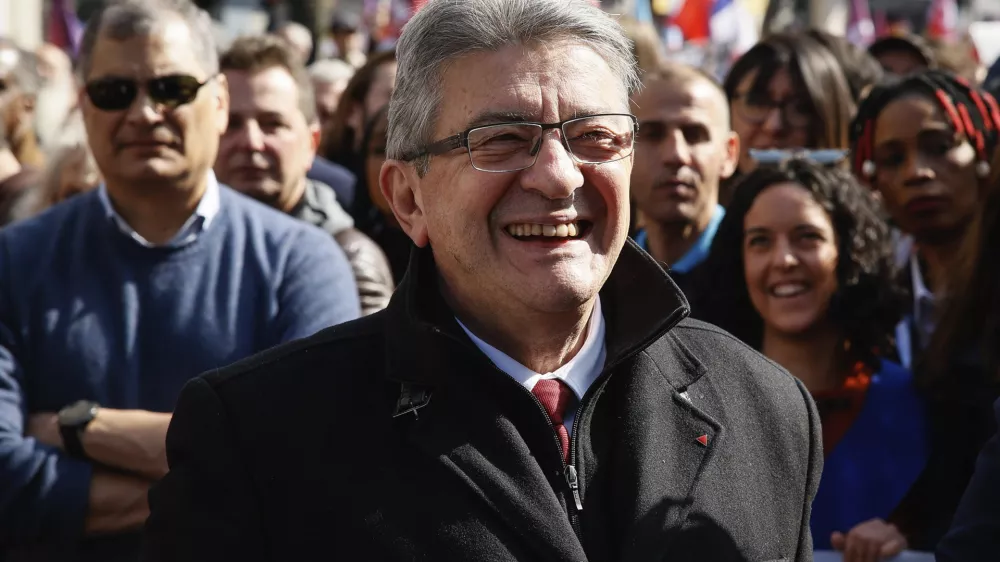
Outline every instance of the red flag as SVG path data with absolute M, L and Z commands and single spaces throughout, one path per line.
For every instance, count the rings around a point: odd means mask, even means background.
M 683 0 L 683 5 L 677 13 L 671 17 L 671 23 L 682 31 L 685 41 L 703 42 L 709 40 L 711 36 L 711 16 L 714 5 L 714 0 Z
M 929 39 L 946 40 L 953 40 L 957 39 L 958 16 L 958 7 L 955 0 L 933 0 L 929 9 L 928 22 L 925 34 Z

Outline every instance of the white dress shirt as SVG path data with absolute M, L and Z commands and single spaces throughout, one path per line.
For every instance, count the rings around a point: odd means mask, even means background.
M 601 373 L 604 367 L 606 355 L 605 334 L 605 324 L 599 296 L 596 300 L 588 326 L 585 342 L 576 355 L 564 365 L 551 373 L 537 373 L 526 367 L 473 334 L 461 321 L 455 318 L 473 342 L 501 371 L 505 372 L 531 392 L 538 381 L 544 379 L 560 379 L 571 389 L 576 397 L 577 408 L 588 389 Z M 564 416 L 564 425 L 568 432 L 572 432 L 572 428 L 576 413 L 575 407 Z
M 165 244 L 159 245 L 151 243 L 133 229 L 127 222 L 113 207 L 105 184 L 101 183 L 98 189 L 98 196 L 108 217 L 114 222 L 121 232 L 128 236 L 141 245 L 150 248 L 156 247 L 177 248 L 184 246 L 196 240 L 201 233 L 207 228 L 220 209 L 220 188 L 214 172 L 210 170 L 208 174 L 206 190 L 194 212 L 172 239 Z

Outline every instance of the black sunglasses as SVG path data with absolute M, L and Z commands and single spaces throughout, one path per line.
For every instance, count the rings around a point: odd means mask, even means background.
M 213 78 L 201 81 L 191 75 L 169 75 L 150 79 L 144 83 L 147 93 L 153 102 L 168 109 L 172 109 L 191 102 L 195 99 L 200 89 Z M 109 77 L 88 82 L 85 87 L 87 95 L 96 108 L 106 111 L 119 111 L 129 108 L 139 94 L 140 84 L 135 79 Z

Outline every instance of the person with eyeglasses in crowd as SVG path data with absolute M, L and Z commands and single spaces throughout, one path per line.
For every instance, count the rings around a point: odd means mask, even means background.
M 721 198 L 723 205 L 727 203 L 739 178 L 753 170 L 757 164 L 750 156 L 750 150 L 785 149 L 827 149 L 842 150 L 848 148 L 848 129 L 856 107 L 850 84 L 837 56 L 821 42 L 806 32 L 782 32 L 768 36 L 744 54 L 731 68 L 724 81 L 723 87 L 729 99 L 732 127 L 740 138 L 740 156 L 737 175 L 724 184 Z
M 822 422 L 824 459 L 822 480 L 813 505 L 811 527 L 816 550 L 841 550 L 845 562 L 873 562 L 894 557 L 908 546 L 907 538 L 888 520 L 926 464 L 929 449 L 923 404 L 915 390 L 911 373 L 887 358 L 894 326 L 901 314 L 902 299 L 895 287 L 890 232 L 877 200 L 849 172 L 833 167 L 846 153 L 773 151 L 739 185 L 705 263 L 698 310 L 700 317 L 721 327 L 778 363 L 805 384 L 816 402 Z
M 333 560 L 812 560 L 808 515 L 822 467 L 817 413 L 804 387 L 766 359 L 712 326 L 687 320 L 687 303 L 662 268 L 628 239 L 628 189 L 637 126 L 628 101 L 639 81 L 628 41 L 617 21 L 586 0 L 431 0 L 408 22 L 398 43 L 399 77 L 389 110 L 388 157 L 380 172 L 382 190 L 402 228 L 417 245 L 404 281 L 385 310 L 195 380 L 183 391 L 168 438 L 171 471 L 152 491 L 143 557 L 147 561 L 310 559 L 320 552 Z
M 8 560 L 136 560 L 141 527 L 148 513 L 147 494 L 150 484 L 167 472 L 165 437 L 181 387 L 195 375 L 359 316 L 358 296 L 350 266 L 337 244 L 326 234 L 218 184 L 211 170 L 229 113 L 229 99 L 206 13 L 187 0 L 117 0 L 102 6 L 88 23 L 81 42 L 82 114 L 92 153 L 104 180 L 97 190 L 78 195 L 38 216 L 0 231 L 0 482 L 0 542 Z
M 713 77 L 696 68 L 673 62 L 663 63 L 643 74 L 643 89 L 632 97 L 632 106 L 639 123 L 639 129 L 630 186 L 632 196 L 643 219 L 643 226 L 634 237 L 636 243 L 657 260 L 669 267 L 671 277 L 691 301 L 697 288 L 697 269 L 707 256 L 714 236 L 726 212 L 718 202 L 720 183 L 734 173 L 739 157 L 739 138 L 730 128 L 729 105 L 722 88 Z
M 230 96 L 230 110 L 228 126 L 222 137 L 214 169 L 220 180 L 244 194 L 324 230 L 334 238 L 345 252 L 351 265 L 359 291 L 362 315 L 367 315 L 386 307 L 393 291 L 393 277 L 386 256 L 374 241 L 355 228 L 353 220 L 338 202 L 333 188 L 305 176 L 314 158 L 319 139 L 319 129 L 311 83 L 304 66 L 297 60 L 294 52 L 280 39 L 268 36 L 248 36 L 236 40 L 220 57 L 220 67 L 227 80 Z
M 953 297 L 947 284 L 970 226 L 988 191 L 992 160 L 1000 140 L 1000 108 L 992 96 L 950 73 L 927 71 L 877 85 L 862 102 L 852 126 L 852 169 L 858 178 L 878 193 L 896 229 L 913 238 L 914 246 L 905 259 L 898 285 L 907 293 L 905 316 L 895 329 L 896 354 L 901 365 L 912 368 L 930 419 L 932 453 L 925 470 L 912 489 L 894 519 L 918 550 L 932 550 L 948 528 L 959 500 L 974 470 L 976 455 L 995 429 L 992 404 L 1000 394 L 1000 386 L 982 362 L 982 355 L 971 342 L 967 352 L 951 355 L 944 368 L 924 364 L 940 317 Z

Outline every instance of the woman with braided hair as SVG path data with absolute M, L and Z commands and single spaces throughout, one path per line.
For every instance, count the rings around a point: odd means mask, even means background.
M 928 71 L 874 87 L 861 103 L 851 127 L 852 163 L 856 175 L 879 193 L 896 227 L 914 239 L 916 248 L 907 268 L 914 304 L 905 329 L 897 330 L 897 341 L 903 365 L 912 365 L 930 340 L 934 322 L 934 302 L 940 298 L 940 288 L 978 206 L 984 183 L 990 172 L 990 160 L 997 147 L 1000 111 L 994 98 L 960 78 L 941 71 Z
M 912 300 L 907 318 L 896 330 L 896 343 L 903 365 L 916 364 L 915 381 L 924 400 L 930 425 L 931 454 L 926 468 L 891 518 L 919 550 L 932 550 L 947 529 L 963 491 L 973 472 L 976 454 L 995 429 L 991 406 L 999 391 L 993 376 L 988 375 L 971 340 L 963 351 L 948 358 L 947 368 L 925 366 L 921 360 L 922 350 L 929 346 L 946 292 L 946 284 L 952 270 L 958 266 L 956 258 L 984 198 L 1000 131 L 1000 110 L 994 98 L 960 78 L 940 71 L 928 71 L 875 87 L 862 102 L 851 129 L 854 172 L 880 194 L 896 227 L 914 239 L 914 250 L 905 269 Z M 993 298 L 988 295 L 954 295 L 961 299 Z

